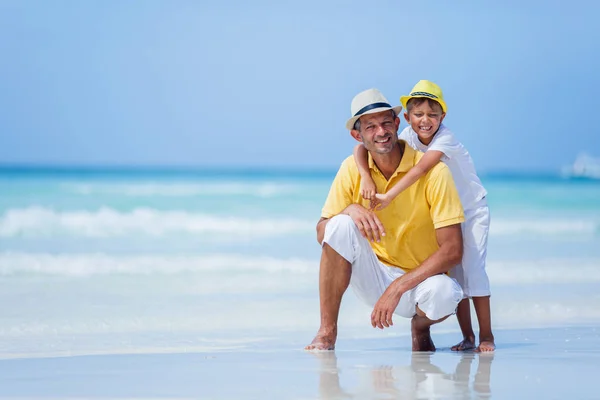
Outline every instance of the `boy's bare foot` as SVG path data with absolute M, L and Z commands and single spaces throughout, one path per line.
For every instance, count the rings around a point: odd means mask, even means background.
M 466 351 L 475 349 L 475 341 L 474 337 L 467 337 L 462 340 L 462 341 L 455 345 L 451 347 L 452 352 L 453 351 Z
M 414 316 L 411 322 L 412 346 L 412 351 L 432 351 L 432 352 L 436 350 L 435 346 L 431 338 L 429 326 L 423 327 L 422 328 L 416 319 L 422 317 Z
M 319 329 L 316 335 L 311 344 L 307 345 L 304 349 L 309 351 L 314 350 L 334 350 L 337 334 L 337 329 Z
M 489 338 L 480 338 L 480 343 L 476 350 L 474 351 L 479 352 L 494 352 L 496 347 L 495 344 L 493 336 Z

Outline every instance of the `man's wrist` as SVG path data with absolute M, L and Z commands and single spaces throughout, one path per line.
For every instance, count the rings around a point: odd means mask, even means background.
M 402 287 L 403 286 L 401 280 L 402 277 L 398 277 L 400 278 L 395 279 L 390 285 L 393 294 L 399 298 L 403 295 L 404 291 Z
M 351 204 L 345 208 L 341 213 L 342 214 L 346 215 L 350 215 L 350 212 L 351 208 L 356 204 Z

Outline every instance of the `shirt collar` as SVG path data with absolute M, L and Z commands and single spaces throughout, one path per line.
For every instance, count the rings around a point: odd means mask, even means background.
M 411 147 L 403 140 L 399 139 L 398 142 L 404 142 L 404 152 L 401 161 L 394 174 L 394 175 L 400 172 L 406 172 L 411 169 L 414 165 L 413 159 L 414 161 L 415 150 Z M 368 152 L 368 164 L 370 169 L 373 170 L 379 171 L 372 157 L 370 152 Z
M 402 140 L 398 140 L 404 143 L 404 152 L 400 164 L 395 172 L 406 172 L 410 170 L 414 166 L 414 162 L 415 150 L 404 141 Z

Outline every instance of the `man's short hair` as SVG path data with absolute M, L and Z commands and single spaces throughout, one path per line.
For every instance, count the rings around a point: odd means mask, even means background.
M 361 127 L 361 125 L 360 118 L 356 120 L 353 127 L 354 130 L 360 131 Z M 391 111 L 393 119 L 395 119 L 397 116 L 396 112 L 392 109 L 387 111 Z M 367 115 L 369 114 L 364 114 Z

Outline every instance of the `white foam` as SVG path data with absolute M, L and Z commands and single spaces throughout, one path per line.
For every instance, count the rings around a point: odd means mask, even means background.
M 61 185 L 64 190 L 71 193 L 87 196 L 102 195 L 133 197 L 183 197 L 206 196 L 246 196 L 264 198 L 269 198 L 292 194 L 302 190 L 302 186 L 275 182 L 259 182 L 255 183 L 227 182 L 222 183 L 216 182 L 142 182 L 137 181 L 133 182 L 89 183 L 65 183 Z
M 600 232 L 600 221 L 596 220 L 592 218 L 588 219 L 547 218 L 541 219 L 505 219 L 499 218 L 493 220 L 490 227 L 490 235 L 510 235 L 526 233 L 531 233 L 544 236 L 573 234 L 578 235 L 593 235 Z
M 262 218 L 224 217 L 203 213 L 180 210 L 162 210 L 141 207 L 128 211 L 120 211 L 107 206 L 94 210 L 74 210 L 58 211 L 48 207 L 34 206 L 33 207 L 8 209 L 0 217 L 0 237 L 33 236 L 45 236 L 57 234 L 68 234 L 92 237 L 106 237 L 131 235 L 158 236 L 177 234 L 221 234 L 250 237 L 300 233 L 313 234 L 315 221 L 291 217 L 287 218 Z M 572 235 L 579 236 L 593 236 L 600 232 L 600 221 L 593 219 L 538 219 L 524 220 L 495 218 L 491 226 L 491 236 L 501 236 L 530 233 L 540 236 Z
M 207 214 L 175 210 L 171 211 L 164 211 L 148 208 L 137 208 L 126 213 L 107 207 L 103 207 L 95 211 L 58 211 L 44 207 L 30 207 L 26 208 L 8 209 L 0 218 L 0 237 L 29 236 L 40 236 L 66 233 L 94 237 L 105 237 L 135 235 L 162 236 L 173 234 L 225 234 L 235 236 L 268 236 L 300 232 L 313 233 L 315 222 L 296 218 L 258 219 L 235 217 L 223 217 Z
M 558 284 L 581 283 L 591 283 L 600 282 L 600 260 L 592 259 L 581 259 L 569 258 L 567 259 L 541 259 L 525 261 L 488 261 L 487 266 L 487 272 L 492 285 L 506 285 L 535 284 L 554 283 Z
M 0 275 L 4 283 L 0 321 L 0 336 L 3 340 L 0 353 L 43 354 L 57 352 L 99 352 L 162 347 L 218 349 L 239 346 L 242 342 L 268 336 L 284 337 L 302 332 L 300 347 L 309 341 L 318 327 L 319 315 L 318 288 L 318 260 L 284 259 L 227 255 L 191 256 L 160 256 L 138 255 L 0 253 Z M 589 284 L 600 281 L 600 275 L 593 270 L 597 260 L 563 260 L 555 259 L 536 262 L 494 262 L 489 265 L 493 286 L 492 314 L 495 327 L 532 327 L 586 323 L 600 320 L 600 297 Z M 380 335 L 369 324 L 372 307 L 364 305 L 350 290 L 344 297 L 340 315 L 341 337 L 352 333 L 353 337 Z M 406 334 L 410 333 L 410 320 L 395 316 L 393 333 Z M 441 325 L 439 329 L 459 330 L 453 317 Z M 554 283 L 553 287 L 539 286 L 534 291 L 529 283 Z M 35 276 L 30 279 L 29 274 L 41 274 L 41 279 Z
M 244 272 L 273 274 L 283 272 L 298 274 L 315 273 L 318 269 L 318 260 L 286 259 L 281 259 L 270 257 L 258 257 L 227 255 L 190 256 L 178 255 L 132 255 L 114 256 L 98 253 L 76 254 L 18 253 L 6 252 L 0 254 L 0 276 L 5 276 L 19 274 L 42 274 L 49 275 L 82 276 L 119 274 L 136 275 L 168 274 L 204 272 L 221 272 L 226 275 Z
M 64 254 L 5 252 L 0 254 L 0 276 L 20 274 L 37 274 L 75 276 L 107 275 L 114 274 L 137 275 L 219 272 L 226 274 L 245 272 L 256 274 L 269 274 L 288 273 L 313 275 L 318 269 L 319 259 L 279 258 L 272 257 L 224 254 L 198 255 L 114 255 L 98 253 Z M 523 285 L 548 283 L 563 284 L 600 282 L 600 259 L 542 259 L 526 261 L 519 260 L 511 261 L 488 261 L 487 270 L 492 285 Z

